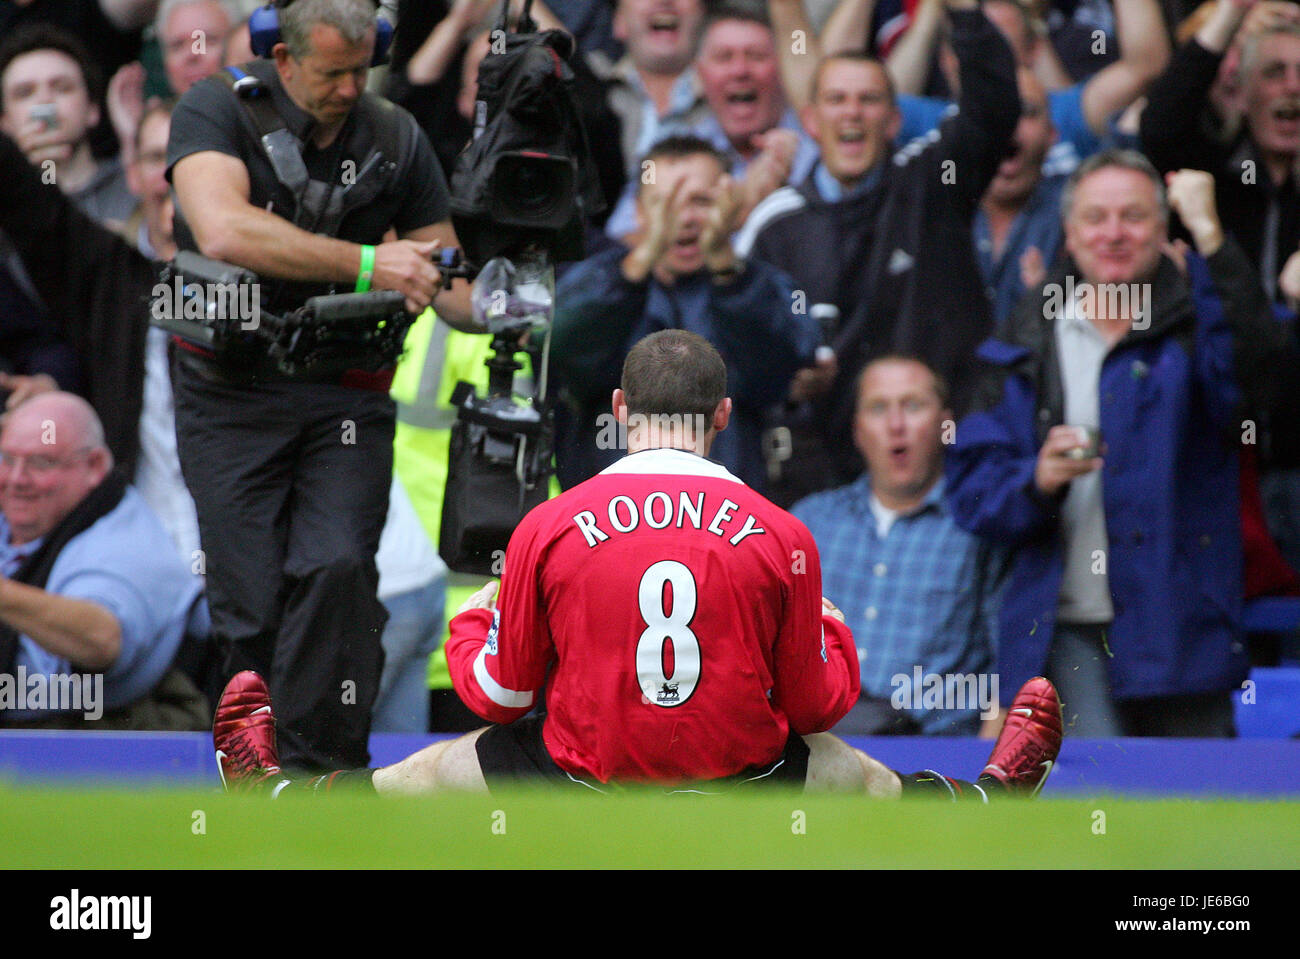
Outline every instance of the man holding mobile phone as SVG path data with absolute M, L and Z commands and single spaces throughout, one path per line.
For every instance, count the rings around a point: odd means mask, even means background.
M 38 24 L 15 31 L 0 42 L 0 128 L 15 140 L 33 165 L 39 167 L 46 182 L 53 182 L 88 215 L 102 223 L 124 223 L 134 211 L 138 202 L 128 189 L 124 168 L 116 159 L 101 161 L 93 155 L 89 134 L 100 123 L 103 82 L 99 70 L 77 38 L 54 26 Z
M 1234 736 L 1233 691 L 1245 679 L 1249 662 L 1240 636 L 1243 583 L 1238 461 L 1242 417 L 1260 401 L 1275 332 L 1259 275 L 1220 223 L 1210 174 L 1185 169 L 1162 178 L 1142 155 L 1130 151 L 1104 151 L 1083 162 L 1062 194 L 1066 261 L 1037 293 L 1028 294 L 1001 333 L 978 351 L 986 365 L 976 409 L 959 423 L 947 461 L 950 502 L 958 525 L 1015 549 L 999 619 L 998 670 L 1004 690 L 1040 672 L 1059 686 L 1069 733 L 1081 736 Z M 1192 235 L 1195 251 L 1179 251 L 1167 246 L 1171 210 Z

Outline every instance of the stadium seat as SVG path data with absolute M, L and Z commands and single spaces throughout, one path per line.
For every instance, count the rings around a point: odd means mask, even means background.
M 1300 624 L 1300 597 L 1263 597 L 1245 602 L 1243 609 L 1243 628 L 1246 633 L 1284 633 L 1296 629 Z
M 1236 721 L 1239 735 L 1244 738 L 1287 738 L 1300 737 L 1300 666 L 1280 666 L 1276 667 L 1257 667 L 1252 669 L 1248 682 L 1254 684 L 1245 688 L 1234 697 Z

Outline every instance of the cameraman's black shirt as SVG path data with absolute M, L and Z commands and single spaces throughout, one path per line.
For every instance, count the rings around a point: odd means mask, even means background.
M 168 180 L 177 161 L 196 152 L 215 151 L 238 158 L 249 172 L 251 204 L 292 221 L 295 207 L 293 194 L 280 183 L 261 144 L 254 121 L 240 99 L 221 78 L 213 76 L 198 83 L 183 96 L 172 115 L 168 152 Z M 399 123 L 409 125 L 398 142 L 409 146 L 400 157 L 384 157 L 400 165 L 374 202 L 348 212 L 333 236 L 356 243 L 379 244 L 390 225 L 401 235 L 449 219 L 449 197 L 446 180 L 427 139 L 410 113 L 395 107 Z M 359 103 L 330 147 L 317 150 L 309 137 L 315 120 L 290 100 L 271 64 L 261 62 L 243 67 L 262 78 L 287 129 L 303 143 L 303 159 L 311 178 L 336 183 L 361 171 L 376 138 L 365 128 L 357 138 L 352 135 L 357 124 L 370 124 L 369 114 Z M 351 287 L 334 289 L 327 284 L 264 283 L 265 307 L 275 311 L 295 309 L 309 296 L 333 292 L 351 292 Z M 175 238 L 179 249 L 199 250 L 178 205 L 175 221 Z

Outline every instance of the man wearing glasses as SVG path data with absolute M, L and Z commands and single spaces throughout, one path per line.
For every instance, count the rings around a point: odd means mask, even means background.
M 101 719 L 131 728 L 174 727 L 180 713 L 170 713 L 155 701 L 160 685 L 178 680 L 169 673 L 201 593 L 201 581 L 182 565 L 161 525 L 138 494 L 113 467 L 113 456 L 104 443 L 102 426 L 90 405 L 73 394 L 52 391 L 33 398 L 7 414 L 0 438 L 0 725 L 27 724 L 66 725 Z M 76 713 L 57 692 L 76 686 L 103 691 L 80 701 Z M 50 695 L 28 695 L 39 687 Z

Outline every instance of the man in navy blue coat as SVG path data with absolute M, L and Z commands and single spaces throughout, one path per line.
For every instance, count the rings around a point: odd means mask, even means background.
M 731 428 L 720 436 L 710 455 L 752 487 L 764 492 L 767 476 L 761 443 L 766 411 L 785 398 L 796 370 L 811 364 L 821 333 L 785 274 L 765 263 L 738 257 L 730 240 L 741 198 L 726 174 L 727 162 L 708 142 L 691 136 L 669 137 L 652 147 L 645 160 L 647 175 L 639 185 L 637 213 L 640 228 L 628 247 L 618 244 L 575 265 L 558 281 L 550 363 L 564 401 L 557 429 L 557 473 L 566 489 L 595 475 L 623 455 L 607 406 L 627 353 L 640 338 L 663 329 L 684 329 L 704 337 L 723 357 L 735 410 Z
M 1244 681 L 1249 663 L 1241 640 L 1242 564 L 1238 485 L 1238 447 L 1249 427 L 1243 420 L 1246 386 L 1259 383 L 1272 334 L 1260 281 L 1236 243 L 1221 230 L 1210 174 L 1185 170 L 1169 174 L 1167 189 L 1146 159 L 1132 151 L 1108 151 L 1090 158 L 1073 176 L 1062 200 L 1068 260 L 1037 294 L 1027 295 L 999 340 L 988 340 L 978 351 L 986 364 L 974 409 L 959 425 L 947 466 L 950 501 L 959 526 L 1016 548 L 999 622 L 999 674 L 1007 691 L 1040 672 L 1058 683 L 1068 728 L 1076 735 L 1233 736 L 1232 690 Z M 1180 265 L 1167 255 L 1168 208 L 1178 213 L 1197 247 Z

